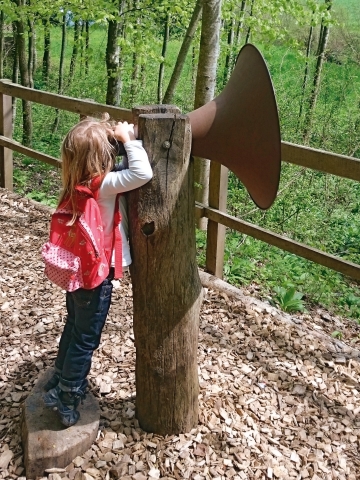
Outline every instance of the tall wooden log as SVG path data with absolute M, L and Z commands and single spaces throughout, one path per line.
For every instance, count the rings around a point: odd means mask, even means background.
M 134 329 L 136 352 L 136 415 L 141 427 L 146 431 L 164 435 L 190 431 L 198 423 L 198 392 L 197 355 L 199 316 L 202 297 L 202 289 L 196 262 L 193 174 L 193 165 L 190 161 L 191 131 L 188 116 L 167 113 L 139 115 L 139 137 L 143 139 L 154 173 L 152 182 L 128 194 L 130 242 L 133 262 L 130 268 L 133 286 L 134 318 Z

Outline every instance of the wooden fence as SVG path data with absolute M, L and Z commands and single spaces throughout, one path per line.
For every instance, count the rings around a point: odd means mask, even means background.
M 342 273 L 360 281 L 360 265 L 347 261 L 335 256 L 292 240 L 286 237 L 264 229 L 258 226 L 227 214 L 226 209 L 227 169 L 216 162 L 212 162 L 210 178 L 210 195 L 209 206 L 199 204 L 195 205 L 197 216 L 209 218 L 208 225 L 206 255 L 206 270 L 222 279 L 223 273 L 223 267 L 225 232 L 226 227 L 230 228 L 327 267 Z M 37 103 L 83 115 L 93 115 L 108 112 L 114 120 L 133 121 L 133 111 L 85 100 L 77 99 L 31 89 L 10 82 L 6 80 L 0 80 L 0 186 L 12 190 L 13 175 L 12 152 L 15 151 L 54 166 L 61 166 L 58 159 L 26 147 L 12 139 L 12 105 L 11 96 Z M 360 160 L 354 158 L 284 142 L 282 142 L 282 161 L 357 181 L 360 181 Z

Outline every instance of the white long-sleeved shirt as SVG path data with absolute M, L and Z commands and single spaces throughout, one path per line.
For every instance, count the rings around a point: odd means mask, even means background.
M 120 171 L 111 172 L 106 175 L 101 185 L 98 199 L 98 203 L 102 218 L 105 236 L 111 234 L 113 227 L 115 204 L 116 197 L 118 193 L 124 193 L 130 190 L 140 187 L 150 181 L 153 175 L 146 151 L 144 149 L 140 140 L 132 140 L 124 144 L 127 155 L 128 164 L 128 168 Z M 126 197 L 122 195 L 119 201 L 119 207 L 121 215 L 120 231 L 122 238 L 122 263 L 123 267 L 127 266 L 131 264 L 131 258 L 128 240 L 128 220 L 126 204 Z M 114 257 L 111 264 L 114 265 Z

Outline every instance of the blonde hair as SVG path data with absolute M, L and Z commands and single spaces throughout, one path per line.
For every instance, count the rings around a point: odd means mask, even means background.
M 99 120 L 92 118 L 87 118 L 81 121 L 73 127 L 67 134 L 63 141 L 61 149 L 62 169 L 62 181 L 63 189 L 60 196 L 59 205 L 67 198 L 73 213 L 73 217 L 69 224 L 73 224 L 76 218 L 75 187 L 79 185 L 90 187 L 93 179 L 98 176 L 103 177 L 113 168 L 116 153 L 114 147 L 109 140 L 109 134 L 112 129 L 111 124 L 106 120 L 110 117 L 107 114 L 103 120 Z

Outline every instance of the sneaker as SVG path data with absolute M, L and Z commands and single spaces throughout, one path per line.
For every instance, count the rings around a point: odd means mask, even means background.
M 55 386 L 46 393 L 42 395 L 43 400 L 46 407 L 55 407 L 57 406 L 59 391 L 60 393 L 60 388 L 57 386 Z
M 66 392 L 60 390 L 58 398 L 57 407 L 57 411 L 61 422 L 64 426 L 68 427 L 72 426 L 76 424 L 80 417 L 80 413 L 77 411 L 77 407 L 82 399 L 83 395 Z
M 58 385 L 60 378 L 60 374 L 56 373 L 54 373 L 54 374 L 50 379 L 44 386 L 44 390 L 47 392 L 52 389 L 56 387 Z
M 57 407 L 60 392 L 64 393 L 68 393 L 66 392 L 62 392 L 62 391 L 58 385 L 46 392 L 42 396 L 43 400 L 46 407 Z M 86 379 L 85 378 L 80 389 L 81 390 L 75 394 L 79 397 L 79 401 L 76 406 L 77 407 L 80 401 L 84 399 L 86 394 L 86 390 L 88 386 L 88 380 Z

